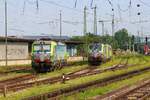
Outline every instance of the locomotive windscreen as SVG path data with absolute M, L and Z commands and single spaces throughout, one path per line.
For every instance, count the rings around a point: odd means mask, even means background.
M 96 44 L 92 44 L 89 46 L 90 52 L 96 52 L 101 51 L 101 44 L 95 43 Z
M 34 52 L 38 52 L 42 51 L 46 52 L 50 51 L 50 45 L 46 44 L 35 44 L 34 47 Z

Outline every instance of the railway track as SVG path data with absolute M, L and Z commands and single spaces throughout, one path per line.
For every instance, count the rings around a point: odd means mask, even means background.
M 12 78 L 5 80 L 0 81 L 0 84 L 10 84 L 20 82 L 21 82 L 37 77 L 35 75 L 31 74 L 26 74 L 28 75 L 23 75 Z
M 57 99 L 60 97 L 62 96 L 60 95 L 68 95 L 81 91 L 83 91 L 91 87 L 103 86 L 117 81 L 125 79 L 132 77 L 136 75 L 138 75 L 144 72 L 150 71 L 150 67 L 149 67 L 142 69 L 133 71 L 119 75 L 115 76 L 113 76 L 100 80 L 93 81 L 88 83 L 83 84 L 72 87 L 62 89 L 54 91 L 49 93 L 43 94 L 40 95 L 27 98 L 24 99 L 26 100 L 40 100 L 44 98 Z
M 39 86 L 37 85 L 48 84 L 53 84 L 57 82 L 61 82 L 62 80 L 62 76 L 55 77 L 39 80 L 35 77 L 37 76 L 30 75 L 32 76 L 29 75 L 28 77 L 28 75 L 25 77 L 26 76 L 22 77 L 24 76 L 17 77 L 7 80 L 2 81 L 2 83 L 0 80 L 0 84 L 3 84 L 1 85 L 0 86 L 0 93 L 3 93 L 3 89 L 5 85 L 7 88 L 7 92 L 12 91 L 17 91 L 25 89 L 36 85 Z M 99 70 L 101 69 L 94 68 L 90 69 L 92 68 L 87 68 L 77 71 L 70 73 L 65 75 L 66 78 L 69 78 L 66 80 L 70 79 L 69 80 L 77 78 L 91 75 L 98 74 L 111 70 L 116 70 L 128 67 L 130 66 L 122 65 L 114 65 L 113 67 L 109 67 L 104 69 Z
M 18 84 L 25 83 L 36 78 L 36 76 L 31 74 L 26 74 L 28 75 L 23 75 L 12 78 L 5 80 L 0 81 L 0 92 L 2 93 L 3 92 L 3 88 L 14 84 Z
M 26 67 L 28 66 L 21 66 L 17 67 L 9 68 L 9 70 L 7 71 L 2 72 L 4 71 L 1 72 L 0 70 L 0 74 L 1 76 L 4 75 L 2 76 L 9 74 L 7 73 L 20 72 L 28 72 L 33 71 L 31 66 Z M 85 60 L 84 62 L 79 61 L 81 62 L 76 62 L 66 64 L 68 65 L 63 66 L 63 68 L 68 67 L 75 65 L 82 65 L 86 64 Z
M 18 67 L 12 68 L 8 71 L 2 72 L 0 72 L 1 77 L 2 76 L 4 76 L 10 73 L 17 72 L 27 72 L 32 71 L 32 68 L 30 67 L 25 67 L 27 66 L 23 67 L 22 66 Z
M 130 89 L 125 93 L 117 97 L 116 100 L 146 100 L 150 95 L 150 80 L 143 82 L 135 86 L 133 86 L 133 89 Z
M 35 75 L 28 74 L 30 75 L 26 75 L 17 77 L 2 81 L 0 81 L 0 93 L 4 93 L 3 92 L 5 86 L 7 88 L 7 92 L 12 91 L 17 91 L 21 90 L 37 85 L 37 86 L 43 84 L 53 84 L 57 82 L 61 82 L 62 80 L 62 76 L 55 77 L 39 80 L 37 79 Z M 102 70 L 91 67 L 92 68 L 85 68 L 81 70 L 70 73 L 65 75 L 65 77 L 67 77 L 69 79 L 73 79 L 86 76 L 102 73 L 106 71 L 112 70 L 116 70 L 124 68 L 131 66 L 133 65 L 126 66 L 127 63 L 126 63 L 122 65 L 120 65 L 120 63 L 116 65 L 114 65 L 114 66 L 103 69 Z
M 148 100 L 146 99 L 150 97 L 150 79 L 146 79 L 144 80 L 143 80 L 131 86 L 126 86 L 119 89 L 106 94 L 102 96 L 97 96 L 92 98 L 92 100 Z

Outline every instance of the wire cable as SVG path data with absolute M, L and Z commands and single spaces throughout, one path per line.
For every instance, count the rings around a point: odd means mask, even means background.
M 118 2 L 119 7 L 118 7 L 120 11 L 125 12 L 129 11 L 132 6 L 132 4 L 131 0 L 129 2 L 128 8 L 126 9 L 121 9 L 120 5 L 119 4 Z
M 39 0 L 48 4 L 54 5 L 60 7 L 65 8 L 69 10 L 78 11 L 76 12 L 85 13 L 83 11 L 75 9 L 71 7 L 66 7 L 68 6 L 61 5 L 53 1 L 45 0 Z M 89 12 L 88 13 L 92 15 L 93 15 L 93 13 Z
M 127 9 L 121 9 L 120 5 L 118 5 L 119 10 L 123 12 L 127 12 L 129 10 L 129 6 Z
M 35 0 L 32 2 L 28 0 L 24 0 L 23 8 L 22 13 L 24 16 L 26 6 L 26 2 L 27 3 L 31 5 L 35 5 L 36 7 L 37 13 L 39 10 L 39 0 Z
M 113 5 L 111 1 L 109 0 L 107 0 L 108 2 L 111 6 L 113 9 Z
M 24 0 L 25 1 L 30 4 L 33 5 L 37 2 L 36 1 Z
M 141 3 L 148 7 L 150 7 L 150 5 L 149 4 L 144 2 L 145 1 L 139 0 Z

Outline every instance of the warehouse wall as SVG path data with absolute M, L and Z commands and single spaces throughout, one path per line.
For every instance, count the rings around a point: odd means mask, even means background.
M 8 59 L 11 60 L 15 60 L 28 59 L 29 58 L 28 49 L 28 43 L 24 42 L 8 42 Z M 0 61 L 6 60 L 5 59 L 5 42 L 0 42 Z

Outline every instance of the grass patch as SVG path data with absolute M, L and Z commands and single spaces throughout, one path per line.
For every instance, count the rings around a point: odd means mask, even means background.
M 57 70 L 53 72 L 44 73 L 38 74 L 38 78 L 48 78 L 58 76 L 63 74 L 61 73 L 68 73 L 80 70 L 85 68 L 88 67 L 87 64 L 87 62 L 77 62 L 75 63 L 76 62 L 72 63 L 76 65 L 66 67 L 60 70 Z M 11 78 L 22 75 L 30 74 L 34 71 L 30 70 L 18 70 L 20 71 L 15 71 L 2 75 L 1 74 L 0 80 L 3 80 Z M 23 65 L 21 66 L 8 66 L 7 68 L 3 66 L 0 67 L 0 73 L 4 73 L 12 70 L 16 68 L 23 67 L 23 68 L 27 66 L 27 67 L 31 67 L 31 65 Z
M 103 68 L 104 68 L 119 64 L 120 63 L 121 64 L 125 64 L 127 61 L 129 65 L 130 64 L 145 64 L 149 62 L 150 58 L 150 56 L 145 56 L 137 54 L 131 54 L 129 55 L 124 55 L 113 57 L 112 58 L 110 61 L 105 63 L 100 66 Z M 128 58 L 128 61 L 127 60 Z
M 97 66 L 98 69 L 102 69 L 108 67 L 118 64 L 121 62 L 125 63 L 124 62 L 126 61 L 125 58 L 129 57 L 128 63 L 131 64 L 137 64 L 142 63 L 142 64 L 146 63 L 147 59 L 148 61 L 150 57 L 149 56 L 135 55 L 122 55 L 124 56 L 120 56 L 114 57 L 108 62 L 101 64 L 103 65 Z M 87 62 L 85 61 L 82 61 L 78 62 L 74 62 L 70 64 L 73 64 L 73 66 L 68 66 L 60 70 L 57 70 L 53 72 L 43 73 L 38 75 L 39 78 L 47 78 L 54 77 L 62 75 L 62 73 L 67 73 L 65 74 L 72 72 L 80 70 L 88 67 Z M 9 73 L 5 76 L 1 76 L 0 79 L 1 80 L 10 78 L 21 75 L 32 73 L 32 71 L 27 71 L 23 70 L 21 71 L 17 71 L 10 73 Z M 8 66 L 8 68 L 2 67 L 0 67 L 0 72 L 4 72 L 12 70 L 14 68 L 18 68 L 24 66 L 22 67 L 26 66 L 28 67 L 32 65 L 23 65 L 21 66 Z
M 60 70 L 57 70 L 53 72 L 43 73 L 38 74 L 38 78 L 47 78 L 54 77 L 62 75 L 62 73 L 68 73 L 80 70 L 85 68 L 89 66 L 86 65 L 81 65 L 83 66 L 74 66 L 66 67 Z M 0 81 L 3 80 L 4 80 L 15 77 L 22 75 L 30 74 L 33 72 L 31 71 L 17 71 L 9 73 L 2 75 L 1 74 Z
M 39 78 L 47 78 L 54 77 L 62 75 L 62 73 L 68 74 L 68 73 L 76 71 L 89 67 L 87 64 L 86 60 L 85 62 L 78 62 L 74 63 L 75 65 L 69 67 L 69 66 L 60 70 L 55 70 L 57 71 L 41 74 L 39 74 Z M 118 57 L 114 57 L 109 61 L 105 63 L 101 64 L 103 65 L 97 66 L 98 69 L 102 69 L 108 67 L 118 64 L 121 62 L 125 63 L 124 62 L 127 60 L 123 60 L 128 57 L 128 55 L 123 55 L 125 56 Z M 128 61 L 128 64 L 137 64 L 141 63 L 142 64 L 146 63 L 146 61 L 142 59 L 141 58 L 145 57 L 145 59 L 149 59 L 147 58 L 144 56 L 140 57 L 142 56 L 138 56 L 134 55 L 136 56 L 129 56 L 130 57 Z
M 5 80 L 16 77 L 22 75 L 27 75 L 27 73 L 10 73 L 9 75 L 9 73 L 5 75 L 1 75 L 0 80 L 0 81 Z
M 52 72 L 45 73 L 41 73 L 39 74 L 39 78 L 47 78 L 59 76 L 63 74 L 63 73 L 67 74 L 73 72 L 83 69 L 87 68 L 88 67 L 87 63 L 86 65 L 78 66 L 80 65 L 76 66 L 73 66 L 75 65 L 67 67 L 66 67 L 60 70 L 56 70 Z
M 72 95 L 65 97 L 67 96 L 63 96 L 62 100 L 85 100 L 91 97 L 99 95 L 102 95 L 112 91 L 118 89 L 127 85 L 133 85 L 138 82 L 144 79 L 150 78 L 150 72 L 149 72 L 139 75 L 133 77 L 129 79 L 127 79 L 113 83 L 103 87 L 92 88 L 87 90 L 83 92 L 80 92 L 76 94 Z
M 50 84 L 45 85 L 37 86 L 24 90 L 20 92 L 14 93 L 7 95 L 7 96 L 5 99 L 2 95 L 0 98 L 2 100 L 19 100 L 25 97 L 33 96 L 34 95 L 38 95 L 44 93 L 45 93 L 59 89 L 65 88 L 78 85 L 92 81 L 97 80 L 103 79 L 109 77 L 122 74 L 125 73 L 130 72 L 134 70 L 141 69 L 145 68 L 145 66 L 149 66 L 150 64 L 150 63 L 148 64 L 136 66 L 133 66 L 127 69 L 123 69 L 115 71 L 109 71 L 99 74 L 89 76 L 83 77 L 76 79 L 67 81 L 66 84 L 57 83 L 55 84 L 50 85 Z
M 7 66 L 7 68 L 4 66 L 0 66 L 0 73 L 3 73 L 11 71 L 18 68 L 31 67 L 31 64 L 27 64 L 23 65 L 19 65 Z

